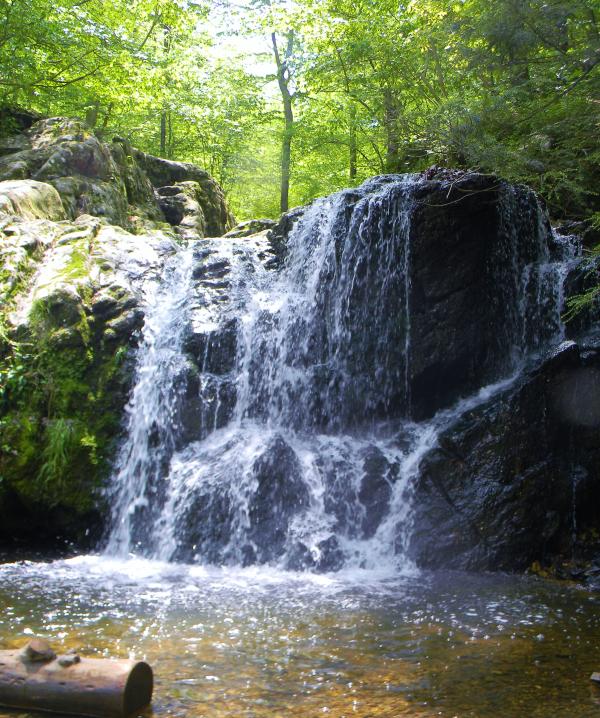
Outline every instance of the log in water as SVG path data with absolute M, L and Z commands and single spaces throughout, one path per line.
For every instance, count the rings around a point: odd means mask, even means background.
M 38 710 L 58 713 L 91 716 L 95 718 L 122 718 L 148 705 L 151 701 L 153 686 L 153 674 L 148 663 L 130 660 L 115 660 L 83 658 L 77 661 L 71 656 L 58 656 L 48 661 L 27 659 L 24 651 L 16 650 L 0 650 L 0 705 L 29 710 Z

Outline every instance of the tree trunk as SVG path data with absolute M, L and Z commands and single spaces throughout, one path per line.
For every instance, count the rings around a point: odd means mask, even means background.
M 96 101 L 86 109 L 86 116 L 85 120 L 87 125 L 91 128 L 95 128 L 97 123 L 99 110 L 99 103 L 100 102 Z
M 31 662 L 23 659 L 21 650 L 5 650 L 0 652 L 0 705 L 24 710 L 47 711 L 63 714 L 72 714 L 105 718 L 124 718 L 138 712 L 151 702 L 153 687 L 152 670 L 147 663 L 128 660 L 112 660 L 88 658 L 80 658 L 78 662 L 60 663 L 65 659 L 69 659 L 69 655 L 43 662 Z
M 160 118 L 160 149 L 159 153 L 162 158 L 167 156 L 167 119 L 168 112 L 166 104 L 164 100 Z M 171 43 L 171 26 L 164 24 L 163 29 L 164 34 L 163 43 L 164 60 L 166 64 L 170 53 Z M 170 78 L 167 70 L 165 78 L 168 87 Z
M 386 135 L 386 172 L 393 173 L 400 171 L 400 145 L 398 137 L 398 109 L 390 88 L 385 88 L 383 93 L 384 105 L 384 123 Z
M 166 157 L 166 145 L 167 123 L 167 113 L 164 108 L 161 113 L 160 126 L 160 149 L 159 153 L 161 157 Z
M 280 209 L 282 213 L 287 211 L 289 207 L 289 196 L 291 161 L 291 150 L 294 127 L 293 96 L 289 89 L 290 74 L 289 69 L 289 61 L 293 53 L 294 35 L 293 31 L 287 31 L 287 44 L 284 56 L 281 57 L 277 43 L 276 34 L 272 33 L 271 37 L 277 69 L 277 79 L 282 98 L 284 114 L 284 131 L 282 143 L 281 166 L 281 180 Z
M 356 108 L 353 102 L 351 100 L 349 110 L 349 179 L 352 183 L 357 178 L 357 139 L 356 116 Z

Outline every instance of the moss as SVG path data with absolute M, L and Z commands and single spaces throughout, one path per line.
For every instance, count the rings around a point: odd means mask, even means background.
M 123 406 L 126 400 L 129 379 L 128 348 L 105 342 L 105 323 L 94 319 L 91 310 L 93 290 L 89 280 L 89 243 L 83 240 L 77 242 L 66 264 L 60 270 L 56 287 L 33 301 L 30 308 L 26 335 L 18 342 L 9 338 L 8 328 L 3 324 L 0 328 L 0 338 L 4 350 L 0 353 L 0 429 L 2 436 L 0 451 L 0 477 L 5 488 L 9 488 L 24 505 L 65 509 L 70 517 L 86 517 L 100 502 L 100 491 L 109 473 L 115 438 L 119 431 Z

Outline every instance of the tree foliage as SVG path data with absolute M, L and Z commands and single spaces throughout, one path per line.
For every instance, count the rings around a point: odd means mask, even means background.
M 45 113 L 85 116 L 98 132 L 123 134 L 144 150 L 204 165 L 224 185 L 238 216 L 275 215 L 279 211 L 281 176 L 289 172 L 289 202 L 293 205 L 382 172 L 418 171 L 434 164 L 480 169 L 528 183 L 541 192 L 555 217 L 586 217 L 599 210 L 600 0 L 329 0 L 115 0 L 0 0 L 0 101 Z M 230 51 L 217 51 L 226 40 Z

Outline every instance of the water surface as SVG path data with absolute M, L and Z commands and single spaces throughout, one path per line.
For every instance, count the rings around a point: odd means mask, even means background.
M 396 716 L 587 718 L 600 715 L 600 691 L 588 680 L 592 670 L 600 670 L 600 597 L 573 586 L 524 577 L 454 573 L 418 574 L 392 577 L 364 571 L 323 575 L 281 572 L 270 568 L 218 569 L 135 560 L 119 561 L 96 557 L 81 557 L 50 563 L 25 562 L 0 565 L 0 648 L 19 647 L 29 634 L 43 634 L 59 649 L 77 648 L 86 656 L 146 658 L 157 676 L 154 703 L 147 716 L 282 718 Z M 1 718 L 17 714 L 0 711 Z

